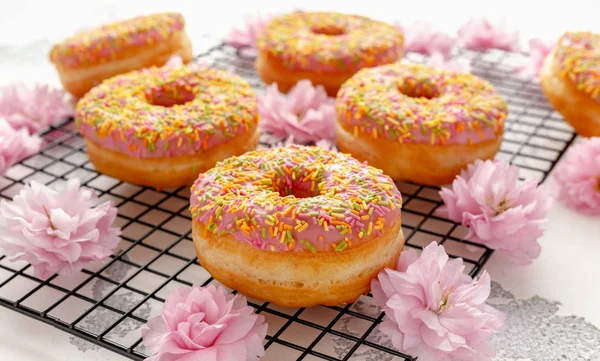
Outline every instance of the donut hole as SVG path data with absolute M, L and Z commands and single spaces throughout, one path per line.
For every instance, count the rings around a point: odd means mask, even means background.
M 315 191 L 311 191 L 310 186 L 310 182 L 308 185 L 300 184 L 296 183 L 296 184 L 292 183 L 291 185 L 277 186 L 273 189 L 278 192 L 281 197 L 287 197 L 292 196 L 296 198 L 310 198 L 316 196 Z
M 152 105 L 164 107 L 172 107 L 176 105 L 183 105 L 193 100 L 195 97 L 194 93 L 188 88 L 181 84 L 175 85 L 166 85 L 161 87 L 151 88 L 146 94 L 147 101 Z
M 440 96 L 439 92 L 434 88 L 424 83 L 410 84 L 412 85 L 400 84 L 398 87 L 398 91 L 404 95 L 411 98 L 417 98 L 432 99 L 436 98 Z
M 272 184 L 273 190 L 279 193 L 281 197 L 308 198 L 318 196 L 319 192 L 316 186 L 318 182 L 313 185 L 314 181 L 309 180 L 305 180 L 306 174 L 298 174 L 294 177 L 290 175 L 287 174 L 283 175 L 278 175 L 273 179 Z
M 346 33 L 346 29 L 337 25 L 315 25 L 311 27 L 311 32 L 314 34 L 330 36 L 337 36 L 342 35 Z

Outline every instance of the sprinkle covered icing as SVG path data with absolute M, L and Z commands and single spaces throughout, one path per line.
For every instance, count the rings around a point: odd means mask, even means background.
M 595 34 L 588 32 L 570 32 L 564 34 L 557 43 L 555 53 L 555 61 L 560 69 L 562 77 L 570 79 L 577 88 L 592 97 L 595 101 L 600 102 L 600 34 Z
M 347 155 L 328 151 L 321 148 L 292 145 L 287 147 L 258 150 L 227 159 L 200 176 L 192 187 L 190 209 L 193 219 L 205 225 L 205 238 L 211 233 L 219 235 L 230 234 L 239 241 L 250 244 L 260 249 L 275 251 L 303 251 L 308 252 L 343 251 L 360 242 L 370 240 L 382 234 L 382 230 L 398 221 L 402 204 L 401 195 L 392 180 L 378 169 L 363 164 Z
M 79 130 L 82 135 L 106 148 L 140 158 L 149 157 L 165 157 L 196 154 L 228 141 L 233 137 L 248 132 L 253 133 L 258 123 L 255 94 L 247 82 L 240 77 L 220 70 L 197 66 L 193 67 L 182 66 L 178 68 L 149 68 L 131 72 L 108 79 L 88 92 L 77 104 L 75 119 Z
M 328 72 L 354 72 L 364 67 L 369 67 L 396 62 L 402 55 L 403 34 L 392 25 L 360 16 L 325 12 L 295 12 L 273 19 L 257 43 L 259 49 L 280 60 L 285 67 L 292 70 L 302 70 Z
M 177 13 L 162 13 L 138 17 L 102 26 L 94 29 L 83 31 L 55 45 L 50 54 L 50 60 L 68 67 L 75 68 L 104 63 L 114 60 L 124 58 L 130 50 L 158 44 L 171 38 L 175 35 L 182 32 L 185 24 L 183 16 Z
M 431 68 L 418 64 L 397 63 L 376 68 L 363 69 L 342 85 L 336 100 L 337 119 L 349 131 L 355 135 L 364 134 L 376 139 L 381 138 L 396 140 L 401 143 L 460 144 L 471 144 L 491 139 L 502 130 L 509 109 L 490 83 L 471 74 L 450 72 Z

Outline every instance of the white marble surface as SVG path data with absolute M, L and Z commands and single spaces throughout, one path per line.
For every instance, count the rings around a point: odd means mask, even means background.
M 231 26 L 241 24 L 245 14 L 287 11 L 295 8 L 337 10 L 361 13 L 388 21 L 428 20 L 446 31 L 453 31 L 471 15 L 485 15 L 497 20 L 503 18 L 510 27 L 518 28 L 526 38 L 536 36 L 551 40 L 565 30 L 579 29 L 600 30 L 596 15 L 600 13 L 600 4 L 596 1 L 487 1 L 425 1 L 395 2 L 372 0 L 367 2 L 329 1 L 306 1 L 295 4 L 288 2 L 258 1 L 246 2 L 225 1 L 211 2 L 211 6 L 201 6 L 199 1 L 83 1 L 3 1 L 0 7 L 0 84 L 16 81 L 57 83 L 56 75 L 46 59 L 51 44 L 76 29 L 134 15 L 165 10 L 182 11 L 186 17 L 190 34 L 196 47 L 202 46 L 201 34 L 209 33 L 217 38 L 226 33 Z M 598 261 L 600 257 L 600 219 L 579 215 L 555 202 L 550 213 L 546 232 L 541 241 L 543 248 L 542 256 L 530 266 L 520 267 L 505 264 L 499 257 L 493 256 L 487 267 L 493 279 L 518 298 L 540 297 L 562 303 L 558 314 L 582 316 L 594 325 L 600 328 L 600 297 Z M 103 349 L 81 352 L 69 339 L 68 335 L 52 327 L 0 307 L 0 360 L 36 361 L 42 359 L 49 361 L 92 360 L 124 360 L 124 358 Z

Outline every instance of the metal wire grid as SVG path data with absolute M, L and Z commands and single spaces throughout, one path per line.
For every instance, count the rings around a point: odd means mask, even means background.
M 68 178 L 80 178 L 83 185 L 98 191 L 101 200 L 112 200 L 119 209 L 117 223 L 123 230 L 121 247 L 108 262 L 89 265 L 80 273 L 70 276 L 54 276 L 45 281 L 33 277 L 32 267 L 22 262 L 12 262 L 0 255 L 0 304 L 11 309 L 52 325 L 71 334 L 136 360 L 141 360 L 149 353 L 142 344 L 139 331 L 149 318 L 160 313 L 165 297 L 173 288 L 184 285 L 217 283 L 196 261 L 190 233 L 191 219 L 188 210 L 189 188 L 185 187 L 160 191 L 124 183 L 97 173 L 87 157 L 82 139 L 75 131 L 73 121 L 48 129 L 42 136 L 48 143 L 43 150 L 12 168 L 5 177 L 0 177 L 0 197 L 11 198 L 29 181 L 34 180 L 55 187 L 61 187 Z M 264 360 L 411 360 L 408 356 L 393 350 L 390 341 L 376 328 L 383 316 L 369 296 L 363 296 L 356 303 L 337 307 L 320 306 L 307 309 L 289 309 L 251 299 L 250 303 L 267 318 L 269 329 Z M 525 80 L 513 75 L 512 68 L 522 55 L 496 51 L 477 53 L 461 50 L 454 55 L 458 59 L 470 59 L 474 73 L 491 81 L 505 98 L 510 108 L 503 145 L 498 156 L 520 166 L 522 177 L 535 177 L 543 181 L 575 137 L 571 128 L 548 105 L 535 80 Z M 463 257 L 469 274 L 476 275 L 491 255 L 492 250 L 461 240 L 467 231 L 459 225 L 434 215 L 434 211 L 441 203 L 437 188 L 408 183 L 397 183 L 404 197 L 403 230 L 409 246 L 420 249 L 432 241 L 441 242 L 452 257 Z M 245 50 L 241 51 L 220 45 L 199 56 L 199 61 L 233 71 L 245 77 L 260 92 L 264 87 L 254 71 L 254 55 Z M 425 59 L 416 54 L 408 54 L 408 60 L 419 62 Z

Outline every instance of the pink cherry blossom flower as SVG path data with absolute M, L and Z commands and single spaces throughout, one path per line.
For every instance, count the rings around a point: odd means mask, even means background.
M 225 43 L 226 43 L 238 49 L 243 48 L 256 48 L 257 41 L 264 31 L 271 19 L 272 16 L 268 15 L 263 17 L 259 16 L 252 18 L 247 18 L 246 23 L 244 28 L 235 28 L 229 33 L 225 39 Z
M 177 55 L 172 55 L 164 65 L 164 67 L 169 68 L 174 68 L 179 67 L 183 65 L 183 61 L 181 56 Z
M 458 41 L 460 45 L 468 49 L 479 51 L 483 51 L 489 49 L 498 49 L 508 51 L 517 52 L 520 50 L 519 41 L 519 36 L 518 32 L 509 32 L 503 26 L 490 23 L 486 18 L 476 17 L 471 19 L 458 30 Z
M 279 138 L 270 134 L 262 133 L 260 139 L 259 148 L 263 149 L 264 148 L 272 148 L 285 147 L 292 144 L 295 144 L 293 135 L 283 139 Z
M 438 53 L 434 53 L 429 57 L 425 63 L 427 65 L 434 68 L 443 69 L 449 71 L 463 73 L 471 73 L 471 65 L 469 61 L 465 59 L 453 60 L 446 60 L 442 55 Z
M 97 197 L 91 189 L 81 189 L 78 179 L 72 179 L 67 182 L 64 190 L 56 191 L 34 181 L 27 185 L 9 202 L 2 200 L 0 204 L 0 249 L 14 260 L 26 261 L 33 266 L 35 276 L 44 279 L 54 274 L 68 274 L 79 271 L 89 262 L 102 260 L 110 256 L 119 242 L 120 229 L 111 227 L 118 211 L 108 202 L 96 206 Z
M 190 68 L 194 68 L 199 69 L 203 67 L 211 67 L 207 62 L 203 60 L 195 61 L 185 64 L 184 63 L 182 57 L 178 55 L 172 55 L 168 60 L 162 67 L 169 68 L 176 68 L 185 65 Z M 230 66 L 224 71 L 233 72 L 234 67 Z
M 600 137 L 586 139 L 582 142 L 571 147 L 566 156 L 559 164 L 554 173 L 554 178 L 559 186 L 559 199 L 568 206 L 583 214 L 590 215 L 600 215 Z
M 309 80 L 301 80 L 286 94 L 280 93 L 275 83 L 267 88 L 265 94 L 258 99 L 258 108 L 261 119 L 260 125 L 263 131 L 269 133 L 273 136 L 282 139 L 293 136 L 295 141 L 301 144 L 318 141 L 322 139 L 335 140 L 335 100 L 328 97 L 325 90 L 321 85 L 314 87 Z
M 315 142 L 315 146 L 320 147 L 326 150 L 334 152 L 337 152 L 338 150 L 337 146 L 331 141 L 326 139 L 322 139 Z
M 464 265 L 461 258 L 450 260 L 443 247 L 432 241 L 419 258 L 413 249 L 405 250 L 399 258 L 396 270 L 387 269 L 380 271 L 377 279 L 372 281 L 371 287 L 374 299 L 386 314 L 383 323 L 379 326 L 381 331 L 390 337 L 395 348 L 423 361 L 491 361 L 495 355 L 495 349 L 487 340 L 504 327 L 505 315 L 485 303 L 490 293 L 490 277 L 485 271 L 478 280 L 473 280 L 463 273 Z
M 444 59 L 449 57 L 452 51 L 455 42 L 453 38 L 435 29 L 432 25 L 425 22 L 417 22 L 405 27 L 399 24 L 395 25 L 404 33 L 404 46 L 405 51 L 419 53 L 423 55 L 430 56 L 434 54 L 441 54 Z
M 33 89 L 22 84 L 14 84 L 0 88 L 0 116 L 3 116 L 15 129 L 26 128 L 31 134 L 61 122 L 74 114 L 74 105 L 72 100 L 68 94 L 61 89 L 56 89 L 46 85 L 36 85 Z
M 145 361 L 246 361 L 255 360 L 264 355 L 263 341 L 266 336 L 267 328 L 264 316 L 255 314 L 254 309 L 248 305 L 245 296 L 231 294 L 222 286 L 209 285 L 205 287 L 183 287 L 175 290 L 167 298 L 162 311 L 162 315 L 150 319 L 142 332 L 144 345 L 155 353 Z
M 267 143 L 267 146 L 261 148 L 271 148 L 284 147 L 288 146 L 292 144 L 296 144 L 292 135 L 282 141 L 274 137 L 267 135 L 269 134 L 264 134 L 261 140 L 262 143 Z M 315 146 L 320 147 L 329 151 L 336 152 L 338 151 L 337 147 L 334 142 L 326 139 L 321 139 L 314 143 Z
M 546 58 L 550 53 L 554 47 L 554 43 L 545 43 L 540 39 L 535 39 L 529 40 L 529 55 L 524 63 L 517 67 L 516 69 L 518 73 L 527 76 L 538 76 Z
M 15 130 L 2 118 L 0 118 L 0 176 L 3 176 L 11 166 L 25 158 L 37 152 L 41 147 L 42 143 L 42 139 L 35 135 L 31 136 L 26 129 Z
M 443 188 L 440 193 L 445 205 L 437 211 L 452 220 L 468 227 L 469 231 L 465 239 L 482 244 L 503 254 L 517 264 L 527 264 L 539 256 L 541 249 L 537 239 L 543 235 L 543 231 L 540 227 L 545 221 L 545 217 L 552 203 L 552 199 L 548 193 L 547 187 L 542 186 L 538 187 L 538 182 L 532 178 L 519 184 L 519 168 L 502 161 L 477 161 L 456 177 L 450 188 Z

